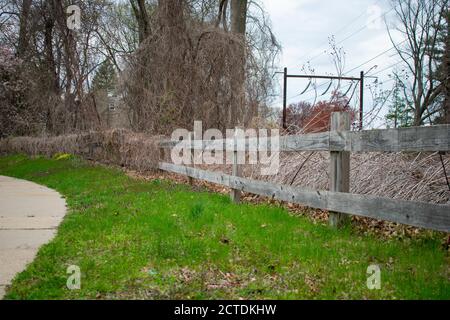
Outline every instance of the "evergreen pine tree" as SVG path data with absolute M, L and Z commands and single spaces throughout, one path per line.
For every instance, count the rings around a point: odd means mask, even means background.
M 102 63 L 94 77 L 93 82 L 93 91 L 105 90 L 107 94 L 113 93 L 116 85 L 116 73 L 115 69 L 109 58 Z
M 412 125 L 414 121 L 413 115 L 412 111 L 408 107 L 405 99 L 402 95 L 400 89 L 401 91 L 403 85 L 400 81 L 396 80 L 393 90 L 393 94 L 392 103 L 386 116 L 387 125 L 394 128 L 403 127 L 408 127 Z

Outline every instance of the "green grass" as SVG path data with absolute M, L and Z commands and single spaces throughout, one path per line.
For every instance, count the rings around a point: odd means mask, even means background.
M 133 179 L 118 170 L 89 164 L 77 158 L 50 159 L 40 158 L 30 159 L 24 156 L 0 157 L 0 174 L 31 180 L 57 190 L 66 198 L 69 210 L 54 240 L 40 249 L 37 257 L 24 272 L 17 275 L 6 295 L 6 299 L 93 299 L 97 298 L 198 299 L 261 299 L 265 298 L 282 299 L 401 299 L 450 298 L 450 283 L 449 256 L 441 245 L 442 234 L 431 233 L 418 239 L 384 240 L 358 234 L 349 227 L 343 230 L 334 230 L 325 225 L 313 224 L 308 218 L 291 216 L 282 207 L 244 204 L 233 205 L 227 196 L 203 192 L 193 192 L 189 187 L 158 180 L 146 182 Z M 67 290 L 66 285 L 68 265 L 78 265 L 82 271 L 81 290 Z M 378 264 L 381 269 L 381 290 L 368 290 L 366 269 L 371 264 Z

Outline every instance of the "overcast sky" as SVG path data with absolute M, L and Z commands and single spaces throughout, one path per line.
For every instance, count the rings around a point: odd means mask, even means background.
M 395 22 L 395 15 L 389 0 L 261 0 L 270 16 L 274 33 L 282 46 L 282 52 L 279 65 L 281 69 L 287 66 L 289 74 L 302 73 L 301 67 L 309 61 L 316 74 L 336 74 L 335 69 L 329 54 L 324 52 L 329 49 L 328 37 L 334 35 L 339 47 L 343 47 L 346 54 L 346 75 L 359 77 L 360 71 L 366 71 L 378 64 L 378 68 L 372 70 L 369 74 L 376 74 L 380 81 L 384 80 L 386 89 L 391 89 L 392 83 L 388 75 L 392 69 L 388 67 L 399 61 L 388 35 L 386 28 L 385 19 L 391 24 Z M 288 103 L 296 102 L 300 100 L 315 100 L 312 92 L 302 96 L 297 96 L 308 85 L 308 80 L 289 79 L 288 86 Z M 368 110 L 373 106 L 367 90 L 366 109 Z M 274 100 L 273 106 L 282 106 L 282 99 L 281 95 Z M 324 84 L 318 91 L 320 95 L 327 89 L 328 85 Z M 282 83 L 282 75 L 277 75 L 280 88 Z M 396 34 L 396 42 L 403 40 Z M 384 117 L 385 109 L 380 114 L 380 119 Z M 367 84 L 371 83 L 373 79 L 367 79 Z M 361 66 L 359 66 L 371 59 L 373 60 Z M 318 80 L 319 86 L 324 81 Z M 377 126 L 381 124 L 378 119 Z M 357 100 L 352 104 L 357 105 Z

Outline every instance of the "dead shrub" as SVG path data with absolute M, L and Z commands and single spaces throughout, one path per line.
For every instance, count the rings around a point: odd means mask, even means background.
M 0 153 L 4 154 L 19 153 L 33 156 L 40 155 L 51 157 L 55 154 L 60 153 L 68 153 L 78 155 L 88 159 L 104 163 L 125 166 L 131 169 L 141 171 L 151 170 L 157 168 L 159 155 L 159 151 L 158 142 L 161 138 L 140 133 L 136 133 L 123 129 L 118 130 L 98 131 L 91 131 L 86 133 L 47 137 L 13 137 L 0 140 Z

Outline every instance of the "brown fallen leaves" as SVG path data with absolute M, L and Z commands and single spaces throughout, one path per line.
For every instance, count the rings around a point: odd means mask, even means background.
M 357 233 L 367 235 L 375 235 L 382 238 L 392 239 L 393 238 L 413 238 L 428 234 L 432 231 L 387 221 L 378 220 L 364 217 L 352 216 L 352 223 Z M 288 203 L 248 193 L 242 193 L 241 202 L 256 204 L 269 204 L 279 206 L 285 208 L 291 214 L 295 216 L 303 216 L 309 218 L 313 224 L 327 224 L 328 220 L 328 212 L 323 210 L 308 207 L 293 203 Z M 147 180 L 162 179 L 167 179 L 172 181 L 176 184 L 188 184 L 188 178 L 181 175 L 165 172 L 140 172 L 128 170 L 125 173 L 134 178 Z M 216 184 L 194 179 L 194 183 L 192 187 L 194 191 L 207 191 L 224 194 L 228 194 L 230 189 Z M 450 251 L 450 239 L 446 236 L 442 243 Z M 264 228 L 268 226 L 263 225 L 260 227 Z

